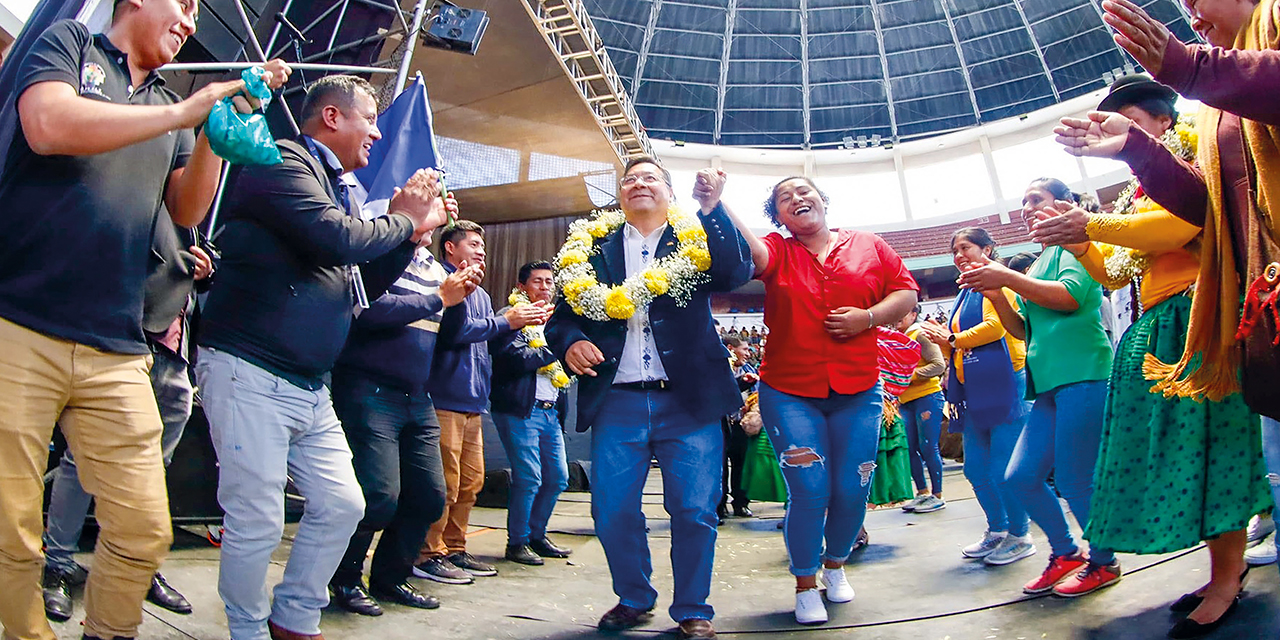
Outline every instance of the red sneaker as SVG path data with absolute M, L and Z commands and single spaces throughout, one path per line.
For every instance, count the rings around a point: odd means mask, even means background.
M 1066 556 L 1052 555 L 1046 568 L 1042 575 L 1026 584 L 1023 589 L 1024 593 L 1032 595 L 1044 593 L 1053 589 L 1055 585 L 1069 576 L 1082 570 L 1088 563 L 1084 556 L 1077 551 L 1074 555 Z
M 1122 575 L 1119 563 L 1114 561 L 1109 565 L 1099 565 L 1091 563 L 1083 570 L 1070 577 L 1053 587 L 1053 594 L 1064 597 L 1076 597 L 1085 595 L 1118 582 Z

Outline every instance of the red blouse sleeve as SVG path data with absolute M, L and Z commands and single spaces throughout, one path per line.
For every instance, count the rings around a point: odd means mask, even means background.
M 768 251 L 769 261 L 767 267 L 761 274 L 757 276 L 757 279 L 764 282 L 774 279 L 780 268 L 780 264 L 785 258 L 785 245 L 786 241 L 781 234 L 775 232 L 765 236 L 762 240 Z
M 875 236 L 875 244 L 883 270 L 883 289 L 881 293 L 882 298 L 893 291 L 904 290 L 920 291 L 920 287 L 899 255 L 879 236 Z

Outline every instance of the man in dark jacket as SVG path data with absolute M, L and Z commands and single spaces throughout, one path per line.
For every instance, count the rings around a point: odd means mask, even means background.
M 508 540 L 504 558 L 514 562 L 535 566 L 544 564 L 543 558 L 567 558 L 571 551 L 558 546 L 547 537 L 546 528 L 558 497 L 568 484 L 568 470 L 562 429 L 565 417 L 565 389 L 571 381 L 547 344 L 541 326 L 529 325 L 523 330 L 508 333 L 491 341 L 489 347 L 493 360 L 492 390 L 490 396 L 492 416 L 511 466 L 511 479 L 507 519 Z M 525 302 L 551 304 L 555 289 L 552 266 L 546 260 L 523 264 L 518 273 L 517 293 L 513 293 L 512 303 Z
M 218 497 L 225 512 L 219 583 L 232 640 L 319 638 L 320 609 L 328 603 L 327 585 L 366 506 L 352 468 L 350 450 L 332 406 L 325 379 L 343 347 L 363 290 L 370 299 L 379 296 L 405 269 L 420 240 L 446 217 L 436 173 L 420 170 L 389 203 L 388 216 L 365 222 L 350 206 L 340 175 L 368 164 L 368 148 L 380 138 L 373 88 L 364 80 L 351 76 L 329 76 L 312 84 L 302 110 L 303 134 L 297 141 L 279 140 L 283 163 L 237 170 L 230 180 L 224 214 L 227 223 L 219 239 L 223 253 L 218 282 L 206 304 L 196 371 L 219 462 Z M 284 527 L 282 493 L 290 477 L 308 503 L 281 584 L 275 588 L 274 604 L 267 601 L 265 585 L 267 569 Z
M 448 584 L 466 584 L 474 581 L 473 576 L 493 576 L 498 572 L 494 566 L 466 552 L 466 536 L 470 513 L 484 481 L 484 467 L 481 414 L 486 412 L 492 366 L 486 342 L 532 323 L 544 323 L 547 311 L 542 305 L 520 304 L 499 315 L 494 314 L 490 295 L 479 286 L 463 303 L 446 311 L 443 316 L 430 376 L 429 387 L 441 428 L 440 447 L 447 492 L 444 514 L 428 531 L 413 572 L 420 577 Z M 485 258 L 484 230 L 475 222 L 460 220 L 441 235 L 441 246 L 445 256 L 444 269 L 450 273 L 473 266 L 483 266 Z
M 672 520 L 672 562 L 676 589 L 669 613 L 680 624 L 678 638 L 714 638 L 712 607 L 706 603 L 710 589 L 724 448 L 720 418 L 742 407 L 742 399 L 711 317 L 710 293 L 731 290 L 749 281 L 753 268 L 748 246 L 720 205 L 724 176 L 709 172 L 698 177 L 705 181 L 695 193 L 702 207 L 697 219 L 705 233 L 710 265 L 684 305 L 669 295 L 655 296 L 647 308 L 637 308 L 628 320 L 595 321 L 578 313 L 566 300 L 559 302 L 546 331 L 553 350 L 579 378 L 578 429 L 592 428 L 592 510 L 598 536 L 607 556 L 619 604 L 604 615 L 598 625 L 603 631 L 635 627 L 649 620 L 658 594 L 650 582 L 651 564 L 640 500 L 652 457 L 656 457 L 663 472 L 664 502 Z M 631 159 L 621 180 L 620 203 L 627 222 L 595 242 L 588 260 L 601 286 L 616 286 L 677 250 L 677 237 L 668 216 L 673 197 L 670 175 L 653 158 Z

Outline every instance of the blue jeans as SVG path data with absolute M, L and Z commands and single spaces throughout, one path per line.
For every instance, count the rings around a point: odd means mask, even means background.
M 844 395 L 831 392 L 827 398 L 808 398 L 784 393 L 762 383 L 759 391 L 760 409 L 765 431 L 778 455 L 790 498 L 784 525 L 784 537 L 790 560 L 790 572 L 797 576 L 816 575 L 824 559 L 842 563 L 848 558 L 866 515 L 866 504 L 875 467 L 883 408 L 880 385 L 856 394 Z
M 1262 442 L 1266 463 L 1267 475 L 1272 491 L 1275 504 L 1280 506 L 1280 421 L 1264 416 L 1262 420 Z M 1273 537 L 1279 553 L 1280 551 L 1280 533 Z M 1280 513 L 1272 512 L 1275 517 L 1280 518 Z
M 963 440 L 964 454 L 964 472 L 987 519 L 987 529 L 992 532 L 1005 532 L 1015 536 L 1025 536 L 1029 530 L 1029 518 L 1018 497 L 1005 480 L 1007 469 L 1016 444 L 1027 420 L 1031 403 L 1019 400 L 1014 412 L 1005 421 L 995 425 L 979 423 L 973 420 L 966 420 Z M 1025 370 L 1015 372 L 1018 399 L 1025 394 L 1026 374 Z
M 509 497 L 507 524 L 509 545 L 522 545 L 545 538 L 547 525 L 559 495 L 568 487 L 568 472 L 563 434 L 559 423 L 557 410 L 534 407 L 529 418 L 494 412 L 492 416 L 512 468 L 512 478 Z
M 927 468 L 931 493 L 939 495 L 942 491 L 942 460 L 939 447 L 944 399 L 939 391 L 900 405 L 909 445 L 909 458 L 912 477 L 918 493 L 926 491 L 924 471 Z
M 280 627 L 302 635 L 319 634 L 320 610 L 329 603 L 327 587 L 364 513 L 365 502 L 353 470 L 351 452 L 333 407 L 328 389 L 307 390 L 233 355 L 201 346 L 196 371 L 219 465 L 218 500 L 225 513 L 218 588 L 224 604 L 232 640 L 268 640 L 267 618 Z M 275 587 L 273 603 L 267 596 L 266 583 L 271 557 L 280 542 L 284 526 L 284 489 L 290 477 L 306 501 L 304 514 L 295 537 L 282 582 Z
M 81 487 L 77 467 L 69 447 L 62 457 L 53 480 L 44 537 L 46 565 L 65 573 L 74 572 L 77 568 L 74 558 L 93 497 Z M 152 346 L 153 362 L 149 375 L 163 425 L 161 440 L 163 463 L 168 466 L 181 439 L 192 410 L 193 391 L 187 364 L 183 359 L 164 348 Z
M 333 403 L 352 453 L 352 464 L 366 503 L 364 515 L 331 582 L 335 585 L 350 586 L 360 583 L 365 560 L 376 532 L 382 531 L 370 568 L 370 583 L 385 586 L 400 584 L 409 577 L 420 547 L 430 526 L 442 516 L 446 499 L 446 485 L 441 457 L 440 440 L 441 430 L 431 398 L 422 390 L 411 393 L 383 386 L 358 374 L 339 372 L 333 376 Z
M 715 610 L 705 602 L 710 592 L 718 519 L 715 509 L 720 499 L 724 442 L 720 421 L 702 423 L 687 413 L 672 394 L 665 391 L 642 391 L 616 388 L 609 390 L 592 430 L 592 463 L 591 468 L 592 512 L 597 534 L 607 558 L 614 589 L 622 604 L 641 609 L 653 608 L 658 594 L 650 582 L 652 567 L 641 500 L 652 457 L 657 457 L 662 473 L 665 509 L 671 518 L 671 557 L 675 590 L 669 613 L 676 622 L 693 618 L 712 619 Z
M 1099 451 L 1108 381 L 1086 381 L 1061 386 L 1038 395 L 1012 455 L 1006 475 L 1006 481 L 1021 501 L 1031 519 L 1039 525 L 1048 538 L 1054 555 L 1069 555 L 1077 552 L 1078 547 L 1069 529 L 1064 511 L 1047 480 L 1052 470 L 1058 491 L 1067 502 L 1082 529 L 1088 524 L 1093 488 L 1093 477 Z M 1110 564 L 1114 559 L 1114 553 L 1108 549 L 1090 548 L 1089 560 L 1097 564 Z

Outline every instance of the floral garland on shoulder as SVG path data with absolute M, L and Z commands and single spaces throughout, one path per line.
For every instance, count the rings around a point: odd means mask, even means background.
M 599 250 L 595 243 L 624 225 L 627 217 L 618 209 L 597 210 L 591 217 L 574 221 L 569 228 L 568 239 L 555 256 L 556 279 L 564 298 L 576 314 L 596 321 L 627 320 L 639 310 L 646 308 L 657 296 L 670 295 L 679 307 L 687 305 L 696 287 L 710 279 L 706 272 L 711 265 L 706 232 L 697 218 L 681 212 L 673 205 L 667 212 L 667 222 L 673 229 L 679 244 L 675 251 L 654 261 L 645 269 L 629 276 L 619 285 L 610 286 L 601 283 L 589 258 Z
M 1107 275 L 1117 281 L 1132 280 L 1143 274 L 1151 265 L 1151 255 L 1135 249 L 1115 246 L 1104 252 Z M 1188 162 L 1195 162 L 1198 146 L 1198 137 L 1193 116 L 1183 115 L 1160 139 L 1160 143 L 1176 156 Z M 1147 197 L 1135 175 L 1119 195 L 1114 203 L 1113 212 L 1120 215 L 1129 215 L 1159 210 L 1163 208 Z
M 556 389 L 562 389 L 568 387 L 574 380 L 567 374 L 559 360 L 555 360 L 551 363 L 538 369 L 537 373 L 550 381 Z M 534 349 L 538 349 L 548 346 L 543 325 L 527 325 L 520 330 L 529 346 Z M 515 287 L 507 299 L 512 306 L 519 304 L 531 304 L 530 300 L 524 292 Z

